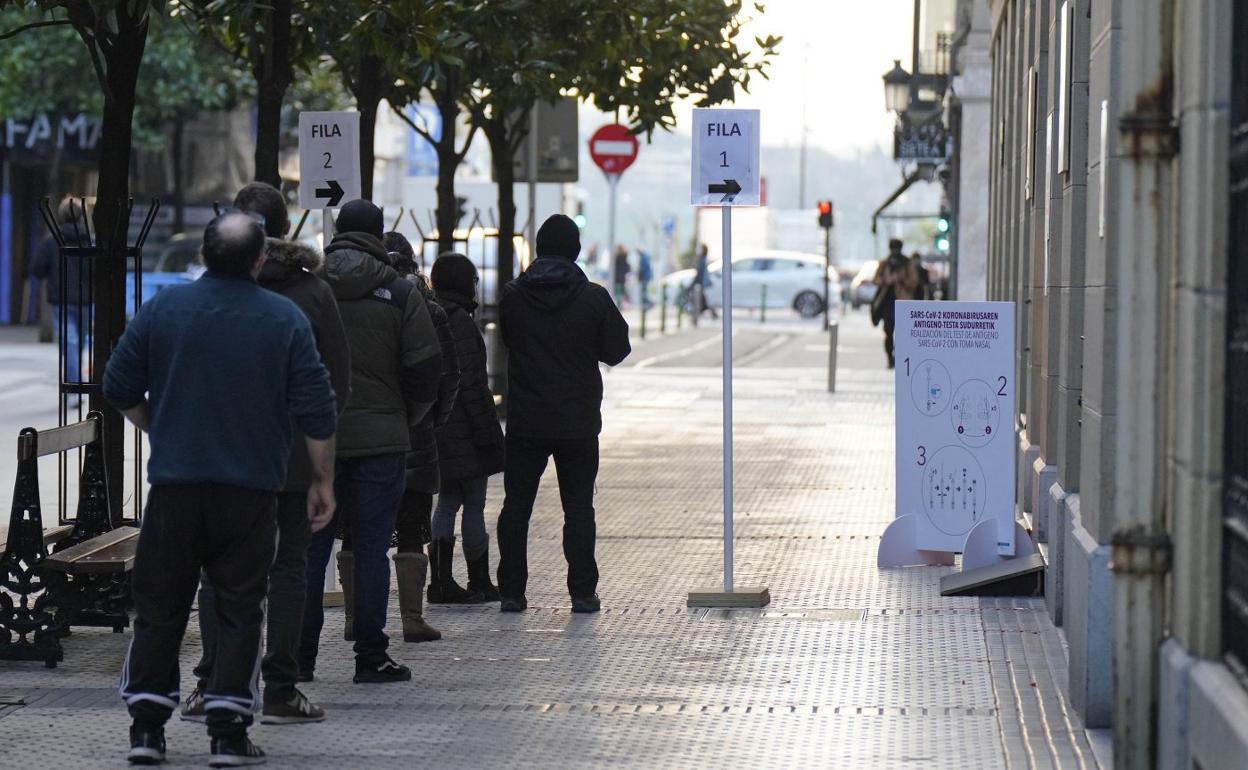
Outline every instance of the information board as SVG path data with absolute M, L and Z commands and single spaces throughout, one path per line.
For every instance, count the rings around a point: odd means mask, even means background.
M 958 553 L 972 528 L 987 518 L 998 521 L 997 552 L 1004 556 L 1014 556 L 1016 459 L 1014 442 L 1015 382 L 1014 304 L 1003 302 L 956 302 L 902 301 L 896 302 L 895 350 L 896 360 L 896 515 L 912 515 L 916 521 L 914 548 Z
M 359 112 L 301 112 L 299 116 L 299 146 L 300 168 L 299 206 L 309 209 L 337 208 L 344 202 L 360 198 L 361 192 L 359 137 Z
M 718 206 L 757 206 L 761 204 L 759 161 L 759 130 L 760 114 L 759 110 L 696 108 L 693 112 L 691 203 L 695 205 Z

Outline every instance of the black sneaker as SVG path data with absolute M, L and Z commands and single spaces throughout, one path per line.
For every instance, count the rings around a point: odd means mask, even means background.
M 209 760 L 209 766 L 214 768 L 247 766 L 262 764 L 266 761 L 265 753 L 250 741 L 246 734 L 240 736 L 225 738 L 212 738 L 211 743 L 211 754 Z
M 527 600 L 523 597 L 514 598 L 504 597 L 500 597 L 500 612 L 511 613 L 524 612 L 527 608 Z
M 577 598 L 572 598 L 572 613 L 598 613 L 601 609 L 601 602 L 598 595 L 594 594 L 587 597 Z
M 373 662 L 365 663 L 357 662 L 355 674 L 353 678 L 354 683 L 386 683 L 411 681 L 411 670 L 407 667 L 397 663 L 384 654 L 379 660 Z
M 202 723 L 206 722 L 206 712 L 204 694 L 204 687 L 203 683 L 198 683 L 195 688 L 186 699 L 183 704 L 180 711 L 180 717 L 182 720 Z
M 135 724 L 130 727 L 130 749 L 127 756 L 128 761 L 132 764 L 141 765 L 152 765 L 164 763 L 166 753 L 166 745 L 163 727 L 146 727 Z
M 295 689 L 293 698 L 285 702 L 265 702 L 260 719 L 260 723 L 275 725 L 319 722 L 325 720 L 325 713 L 323 709 L 310 702 L 303 693 Z

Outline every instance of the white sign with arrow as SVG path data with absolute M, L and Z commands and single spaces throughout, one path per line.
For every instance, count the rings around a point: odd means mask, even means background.
M 344 202 L 361 197 L 359 137 L 359 112 L 338 112 L 301 112 L 299 116 L 300 193 L 299 206 L 309 209 L 325 209 L 338 207 Z
M 691 204 L 706 206 L 760 206 L 759 141 L 759 124 L 760 114 L 758 110 L 718 109 L 693 109 L 693 115 Z
M 723 481 L 724 561 L 723 590 L 693 591 L 687 601 L 689 607 L 764 607 L 771 601 L 767 587 L 742 588 L 734 583 L 733 378 L 732 313 L 732 207 L 760 205 L 759 144 L 759 110 L 695 109 L 692 143 L 691 199 L 693 204 L 720 207 L 722 222 L 722 256 L 723 456 Z

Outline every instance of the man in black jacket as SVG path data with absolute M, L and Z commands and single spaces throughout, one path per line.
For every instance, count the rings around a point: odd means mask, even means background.
M 387 656 L 389 639 L 385 632 L 390 585 L 388 550 L 405 486 L 406 455 L 411 449 L 409 430 L 420 423 L 436 402 L 442 370 L 439 343 L 422 293 L 396 271 L 382 243 L 384 224 L 381 210 L 369 201 L 355 199 L 342 207 L 336 224 L 337 234 L 325 250 L 325 278 L 335 294 L 351 349 L 351 393 L 339 424 L 335 489 L 352 542 L 353 621 L 356 683 L 410 681 L 411 670 Z M 322 607 L 325 571 L 333 545 L 334 531 L 330 527 L 314 536 L 309 548 L 307 601 L 300 651 L 301 678 L 312 679 L 323 618 Z
M 580 251 L 579 228 L 565 215 L 551 216 L 538 231 L 536 241 L 537 260 L 516 280 L 505 286 L 500 303 L 500 328 L 509 353 L 509 405 L 506 441 L 505 499 L 498 525 L 500 557 L 498 580 L 502 612 L 517 612 L 526 609 L 528 526 L 540 479 L 550 458 L 554 457 L 565 515 L 563 550 L 569 566 L 567 582 L 574 612 L 598 612 L 593 494 L 598 468 L 603 386 L 599 364 L 619 365 L 631 351 L 627 324 L 603 287 L 590 283 L 575 262 Z
M 278 496 L 277 517 L 278 539 L 277 552 L 269 572 L 268 609 L 266 616 L 266 649 L 261 668 L 265 686 L 261 723 L 289 724 L 324 720 L 324 711 L 306 698 L 296 687 L 298 668 L 297 656 L 306 594 L 306 551 L 312 533 L 305 514 L 308 489 L 314 477 L 304 438 L 296 424 L 285 488 Z M 284 198 L 276 188 L 260 181 L 243 186 L 234 200 L 234 208 L 261 218 L 266 235 L 266 259 L 258 275 L 258 284 L 293 301 L 309 321 L 320 357 L 327 369 L 336 396 L 338 413 L 343 412 L 350 389 L 350 365 L 347 338 L 332 290 L 315 273 L 321 269 L 321 256 L 314 249 L 284 239 L 291 227 Z M 191 721 L 205 720 L 204 694 L 213 672 L 221 630 L 216 611 L 216 591 L 205 575 L 199 595 L 199 620 L 203 642 L 202 658 L 195 670 L 198 683 L 182 709 L 181 718 Z

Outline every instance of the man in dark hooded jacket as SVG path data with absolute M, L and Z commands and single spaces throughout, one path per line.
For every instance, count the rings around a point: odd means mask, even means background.
M 575 261 L 580 251 L 579 228 L 568 216 L 551 216 L 538 231 L 536 241 L 537 260 L 518 278 L 504 288 L 500 304 L 500 327 L 509 355 L 508 361 L 510 378 L 504 485 L 505 499 L 498 525 L 499 551 L 498 585 L 502 611 L 515 612 L 526 609 L 528 526 L 540 479 L 551 456 L 556 466 L 565 516 L 563 549 L 568 562 L 567 582 L 574 612 L 596 612 L 601 607 L 596 592 L 598 573 L 594 552 L 596 535 L 593 496 L 598 467 L 603 387 L 599 363 L 618 366 L 631 351 L 627 324 L 604 288 L 589 282 Z
M 278 497 L 277 516 L 278 542 L 276 555 L 269 571 L 268 610 L 266 617 L 266 650 L 260 666 L 265 684 L 261 723 L 286 724 L 321 721 L 325 711 L 309 701 L 296 687 L 298 671 L 297 655 L 304 613 L 307 547 L 312 533 L 305 514 L 307 494 L 315 477 L 304 438 L 296 423 L 285 487 Z M 266 259 L 256 280 L 261 286 L 291 299 L 309 320 L 318 351 L 336 395 L 338 414 L 343 411 L 350 389 L 350 365 L 347 339 L 332 291 L 315 273 L 321 268 L 321 256 L 314 249 L 284 239 L 291 227 L 284 198 L 276 188 L 260 181 L 245 185 L 234 199 L 234 208 L 262 219 L 266 237 Z M 202 659 L 195 669 L 198 684 L 182 709 L 181 718 L 194 722 L 206 719 L 204 695 L 214 669 L 221 630 L 216 611 L 217 593 L 205 575 L 200 587 L 198 615 L 203 643 Z
M 337 234 L 327 248 L 324 274 L 337 299 L 351 349 L 351 394 L 340 422 L 335 491 L 353 544 L 352 582 L 354 591 L 355 683 L 410 681 L 411 671 L 386 655 L 389 641 L 385 631 L 390 582 L 388 551 L 405 485 L 406 456 L 411 447 L 409 433 L 436 403 L 442 367 L 437 336 L 421 292 L 395 270 L 382 242 L 384 226 L 381 210 L 369 201 L 355 199 L 342 207 L 336 225 Z M 333 545 L 334 527 L 315 534 L 309 550 L 308 595 L 300 655 L 301 677 L 312 678 L 323 619 L 322 606 L 325 571 Z

